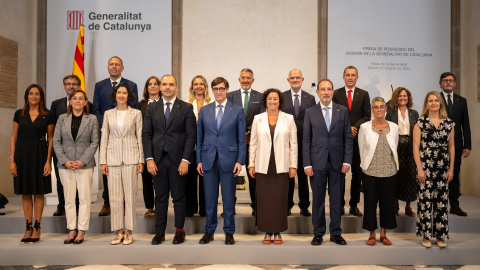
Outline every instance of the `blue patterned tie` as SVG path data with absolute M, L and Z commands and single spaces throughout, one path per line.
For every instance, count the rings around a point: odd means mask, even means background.
M 452 117 L 453 113 L 453 105 L 452 101 L 451 96 L 450 94 L 447 95 L 448 99 L 447 103 L 449 118 L 452 118 L 453 116 Z
M 299 100 L 298 96 L 300 95 L 296 94 L 293 96 L 295 96 L 294 105 L 295 117 L 298 117 L 299 111 Z
M 170 115 L 170 104 L 172 103 L 168 102 L 166 103 L 167 107 L 165 111 L 165 123 L 168 124 L 168 120 Z M 164 151 L 168 152 L 167 151 L 167 147 L 165 143 L 164 147 Z
M 220 127 L 220 126 L 223 114 L 222 109 L 223 105 L 219 104 L 218 106 L 219 110 L 217 114 L 217 128 L 219 131 Z
M 324 108 L 325 112 L 325 121 L 327 128 L 328 132 L 330 129 L 330 121 L 329 110 L 330 108 L 328 107 L 326 107 Z

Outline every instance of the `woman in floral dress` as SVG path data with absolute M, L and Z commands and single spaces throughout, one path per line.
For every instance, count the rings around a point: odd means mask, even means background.
M 447 246 L 445 240 L 449 238 L 448 233 L 448 216 L 447 212 L 448 200 L 448 184 L 453 178 L 454 150 L 454 124 L 452 120 L 447 117 L 445 105 L 439 93 L 432 91 L 427 94 L 424 103 L 423 111 L 414 128 L 413 133 L 413 152 L 417 170 L 417 174 L 419 185 L 416 234 L 423 237 L 422 245 L 427 248 L 431 247 L 430 239 L 435 237 L 438 246 L 443 248 Z

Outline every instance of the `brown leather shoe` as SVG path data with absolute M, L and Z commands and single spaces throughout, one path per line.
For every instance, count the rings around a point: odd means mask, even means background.
M 185 232 L 176 231 L 173 241 L 173 244 L 180 244 L 184 242 L 185 240 Z
M 415 217 L 416 216 L 414 212 L 410 206 L 406 206 L 405 209 L 405 215 L 412 217 Z
M 106 216 L 110 215 L 110 206 L 106 204 L 105 203 L 102 207 L 101 211 L 99 212 L 99 216 Z
M 462 210 L 459 206 L 452 206 L 450 209 L 450 213 L 453 214 L 460 216 L 467 216 L 467 213 Z

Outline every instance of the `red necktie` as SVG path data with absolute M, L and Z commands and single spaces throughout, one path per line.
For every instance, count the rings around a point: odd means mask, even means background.
M 349 111 L 351 111 L 352 103 L 352 90 L 348 90 L 348 98 L 347 96 L 348 100 L 348 103 Z

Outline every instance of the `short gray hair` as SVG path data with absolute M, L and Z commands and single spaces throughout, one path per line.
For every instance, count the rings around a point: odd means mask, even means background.
M 378 101 L 385 103 L 386 103 L 384 99 L 381 97 L 376 97 L 372 99 L 372 104 Z

